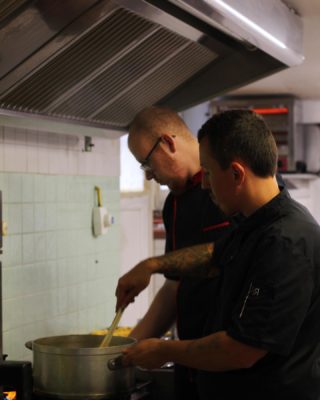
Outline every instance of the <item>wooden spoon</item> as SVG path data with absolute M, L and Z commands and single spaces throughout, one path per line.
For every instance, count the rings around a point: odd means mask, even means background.
M 108 347 L 113 336 L 113 334 L 118 325 L 119 322 L 121 318 L 122 314 L 124 310 L 123 308 L 119 308 L 111 325 L 107 333 L 101 343 L 99 347 Z

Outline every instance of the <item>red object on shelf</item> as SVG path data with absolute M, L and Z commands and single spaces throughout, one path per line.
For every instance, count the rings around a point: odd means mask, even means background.
M 277 108 L 254 108 L 251 110 L 257 113 L 257 114 L 266 115 L 283 114 L 288 114 L 288 108 L 284 107 L 281 107 Z
M 278 171 L 280 172 L 287 171 L 288 169 L 288 160 L 287 156 L 279 156 L 278 159 Z

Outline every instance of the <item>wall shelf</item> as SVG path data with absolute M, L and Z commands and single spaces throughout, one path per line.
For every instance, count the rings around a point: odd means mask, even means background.
M 225 96 L 212 101 L 211 104 L 213 114 L 220 111 L 224 111 L 230 109 L 251 109 L 263 116 L 274 135 L 275 139 L 277 143 L 279 156 L 278 160 L 278 171 L 283 172 L 296 169 L 296 161 L 304 161 L 304 148 L 302 135 L 298 135 L 299 125 L 298 126 L 299 116 L 299 109 L 295 98 L 291 96 Z

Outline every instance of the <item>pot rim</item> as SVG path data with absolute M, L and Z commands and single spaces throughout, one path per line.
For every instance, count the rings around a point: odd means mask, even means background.
M 104 355 L 110 355 L 121 354 L 123 349 L 131 346 L 138 341 L 132 337 L 112 336 L 111 346 L 105 347 L 82 347 L 76 346 L 77 342 L 79 345 L 79 339 L 94 339 L 91 337 L 97 337 L 97 344 L 101 343 L 105 335 L 90 335 L 72 334 L 70 335 L 64 335 L 45 337 L 38 338 L 32 341 L 31 341 L 33 351 L 36 352 L 53 354 L 76 355 L 82 355 L 86 356 L 91 355 L 95 355 L 99 356 Z M 68 343 L 75 341 L 75 347 L 61 346 L 61 344 L 64 340 Z M 112 345 L 112 341 L 124 341 L 125 343 Z M 27 345 L 30 341 L 25 344 L 29 348 Z

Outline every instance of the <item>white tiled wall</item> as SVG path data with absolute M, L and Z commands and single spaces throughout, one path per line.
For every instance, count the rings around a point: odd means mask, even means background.
M 9 354 L 9 359 L 31 359 L 31 352 L 24 347 L 25 342 L 39 337 L 68 333 L 85 333 L 109 325 L 113 318 L 115 301 L 114 292 L 120 268 L 120 237 L 119 216 L 120 204 L 119 181 L 119 141 L 101 138 L 93 138 L 94 147 L 92 152 L 83 152 L 83 138 L 79 137 L 14 128 L 0 127 L 0 186 L 4 200 L 3 218 L 8 224 L 8 236 L 4 237 L 4 253 L 1 257 L 3 268 L 3 315 L 4 353 Z M 91 221 L 92 209 L 96 204 L 96 195 L 94 189 L 96 185 L 101 186 L 103 203 L 115 218 L 115 222 L 106 235 L 95 238 L 92 234 Z
M 0 171 L 51 174 L 76 175 L 113 176 L 119 176 L 120 163 L 119 146 L 119 140 L 114 140 L 97 137 L 92 138 L 94 146 L 91 152 L 84 152 L 84 137 L 65 135 L 48 132 L 41 132 L 24 129 L 0 126 Z

